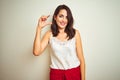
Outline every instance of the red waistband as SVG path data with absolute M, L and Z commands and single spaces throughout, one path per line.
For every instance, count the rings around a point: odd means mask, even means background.
M 50 73 L 50 80 L 59 80 L 57 79 L 62 80 L 81 80 L 81 75 L 80 66 L 77 67 L 65 70 L 61 69 L 55 69 L 51 68 Z
M 62 69 L 55 69 L 51 68 L 50 67 L 51 71 L 56 72 L 60 72 L 67 71 L 71 71 L 80 69 L 80 66 L 77 67 L 76 67 L 69 69 L 64 69 L 66 70 Z

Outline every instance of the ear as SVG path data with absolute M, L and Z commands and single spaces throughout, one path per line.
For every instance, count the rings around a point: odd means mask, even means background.
M 56 16 L 54 14 L 54 20 L 56 20 Z

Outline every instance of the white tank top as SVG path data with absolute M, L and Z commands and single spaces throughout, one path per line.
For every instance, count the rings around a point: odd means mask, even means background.
M 63 70 L 70 69 L 76 67 L 80 65 L 80 62 L 77 56 L 76 49 L 76 41 L 74 36 L 72 39 L 71 39 L 67 41 L 61 41 L 55 37 L 51 36 L 50 39 L 49 44 L 50 42 L 51 52 L 50 50 L 51 63 L 50 67 L 56 69 L 65 69 Z

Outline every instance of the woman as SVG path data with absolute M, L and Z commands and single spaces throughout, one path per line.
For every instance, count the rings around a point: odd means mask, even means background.
M 40 55 L 45 49 L 46 48 L 48 44 L 50 44 L 52 52 L 50 55 L 51 57 L 50 74 L 50 80 L 85 80 L 85 64 L 82 47 L 81 42 L 80 34 L 79 31 L 73 28 L 73 17 L 71 12 L 69 8 L 65 5 L 59 5 L 56 9 L 53 16 L 52 23 L 50 22 L 46 22 L 46 21 L 49 16 L 44 16 L 40 17 L 36 31 L 36 33 L 33 48 L 33 54 L 36 56 Z M 42 28 L 46 26 L 47 25 L 51 25 L 51 30 L 47 31 L 43 37 L 41 40 L 40 38 Z

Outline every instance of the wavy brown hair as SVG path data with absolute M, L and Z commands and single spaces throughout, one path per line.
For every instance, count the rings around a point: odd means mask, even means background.
M 56 37 L 58 34 L 59 33 L 58 26 L 54 18 L 54 16 L 57 16 L 60 10 L 65 9 L 67 11 L 67 15 L 68 23 L 66 27 L 64 32 L 68 33 L 67 34 L 67 38 L 68 36 L 70 40 L 71 39 L 75 36 L 75 29 L 73 27 L 73 21 L 74 23 L 73 17 L 71 11 L 68 6 L 64 5 L 59 5 L 56 9 L 53 16 L 52 21 L 51 30 L 54 37 Z

